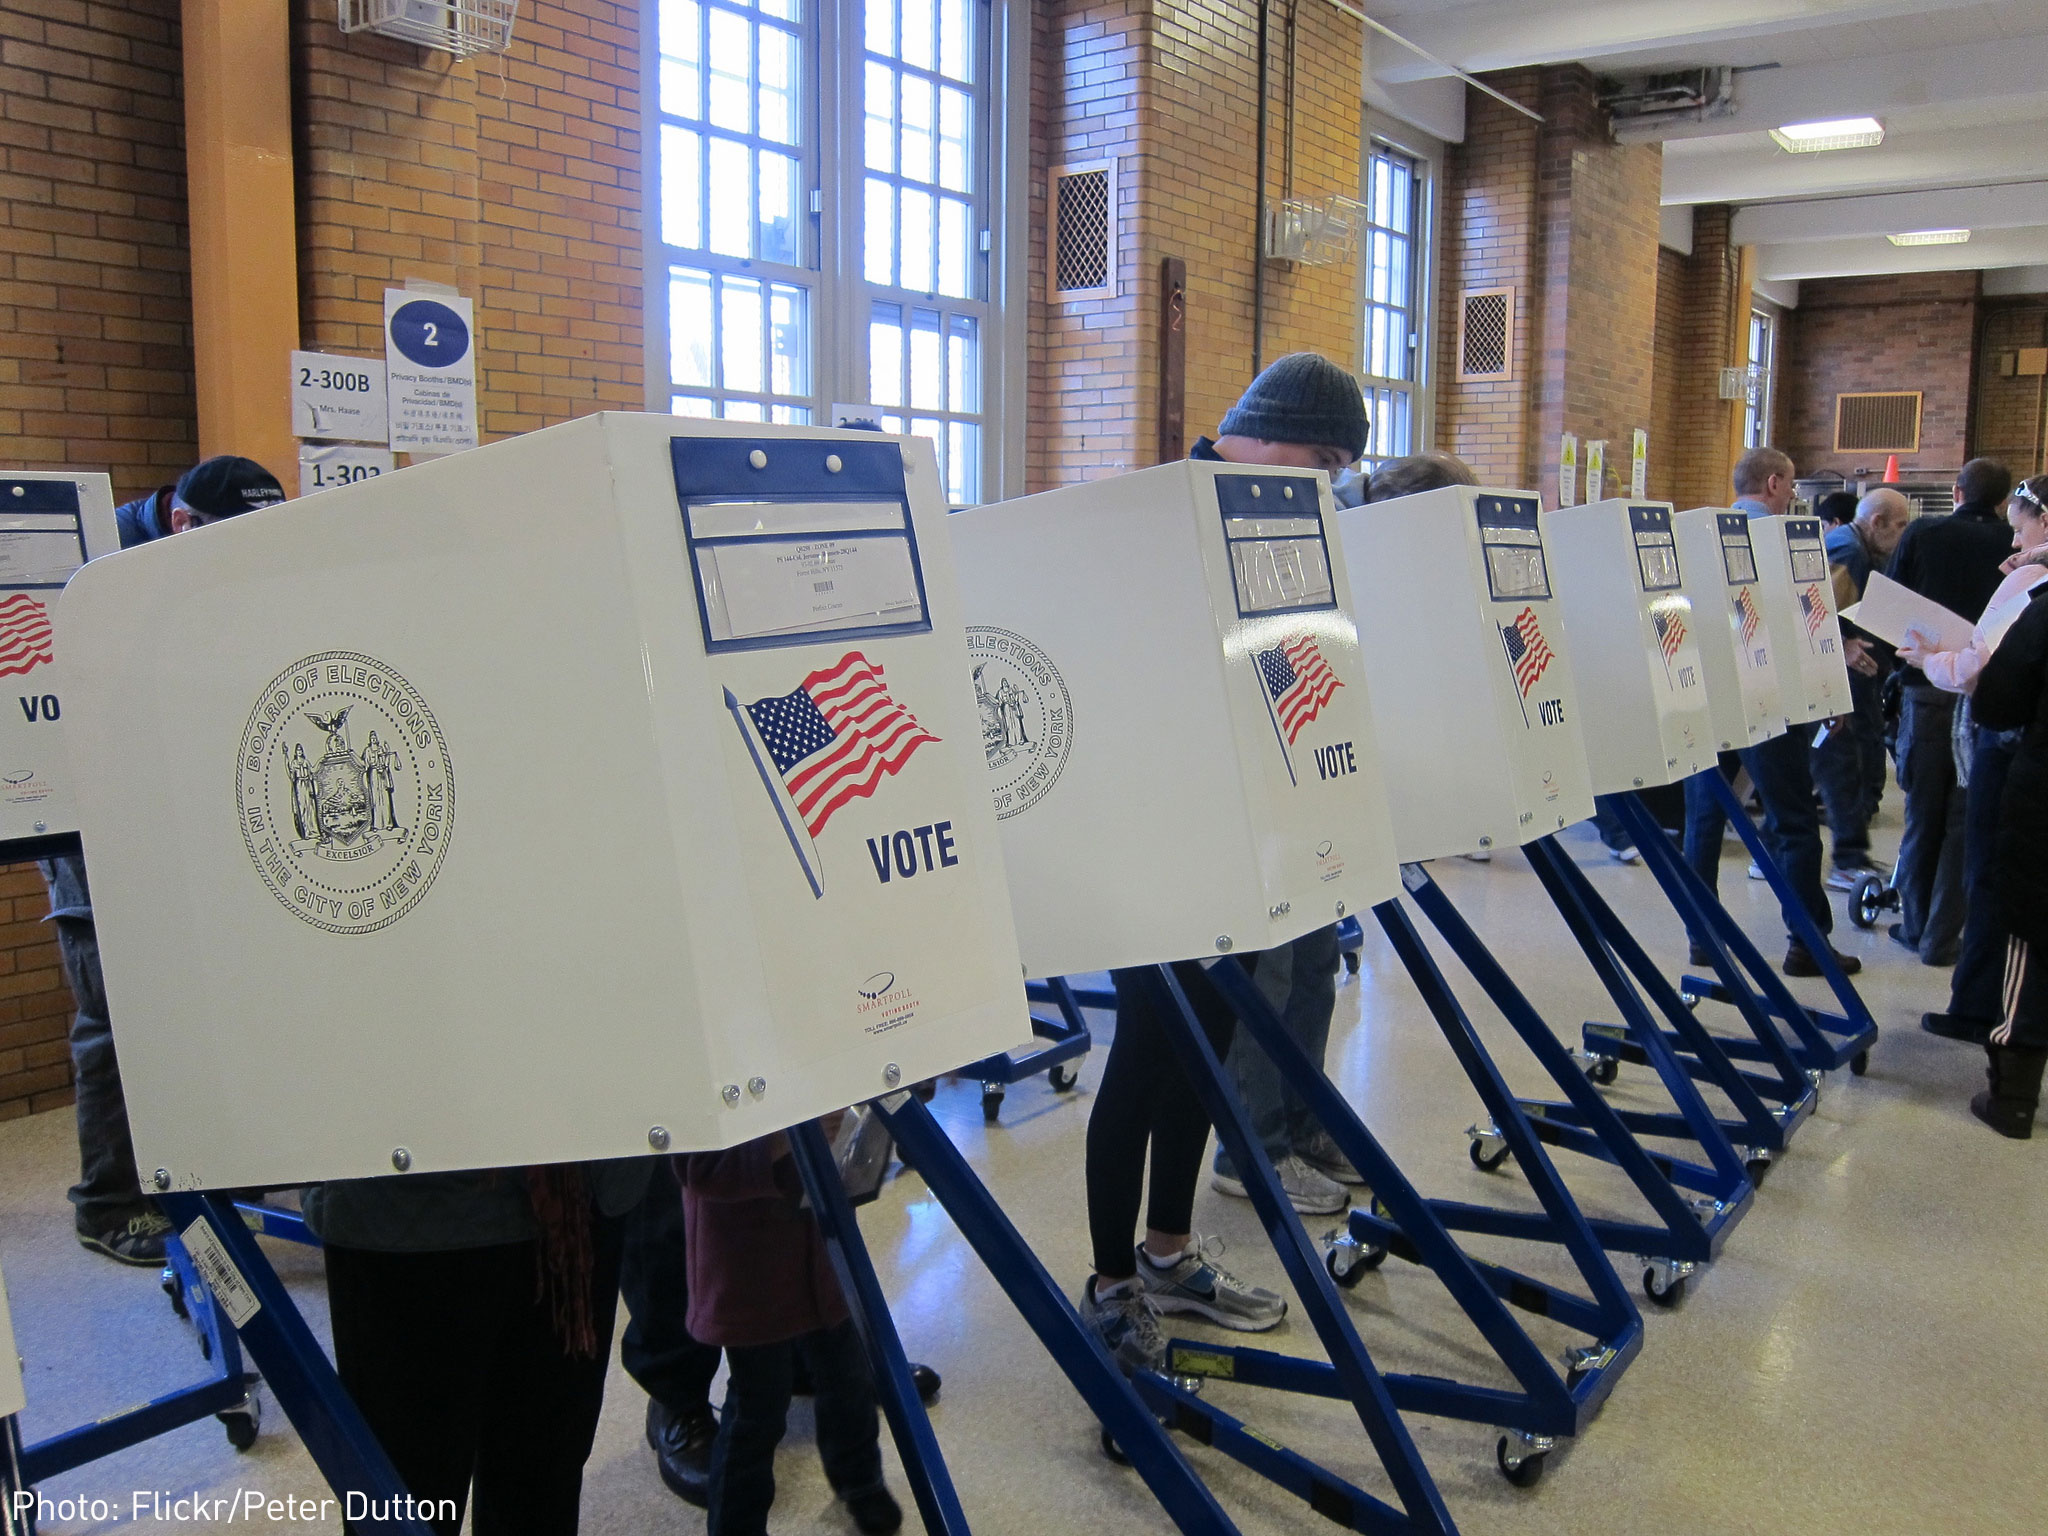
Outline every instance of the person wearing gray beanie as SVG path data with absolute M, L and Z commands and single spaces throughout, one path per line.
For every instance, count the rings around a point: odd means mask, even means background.
M 1316 469 L 1336 474 L 1361 458 L 1370 436 L 1362 390 L 1351 372 L 1314 353 L 1300 352 L 1281 357 L 1262 371 L 1222 420 L 1215 439 L 1199 438 L 1190 457 Z

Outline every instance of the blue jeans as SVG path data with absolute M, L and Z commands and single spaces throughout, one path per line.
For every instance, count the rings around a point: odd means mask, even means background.
M 1763 844 L 1789 880 L 1798 900 L 1782 906 L 1789 941 L 1801 944 L 1797 923 L 1801 908 L 1824 936 L 1832 931 L 1832 913 L 1821 880 L 1822 848 L 1808 757 L 1812 727 L 1801 725 L 1769 741 L 1736 754 L 1722 754 L 1718 771 L 1732 781 L 1738 760 L 1748 769 L 1764 808 Z M 1686 781 L 1685 859 L 1713 892 L 1718 890 L 1718 873 L 1726 816 L 1719 799 L 1701 774 Z M 1702 943 L 1702 936 L 1693 934 L 1693 943 Z
M 1976 727 L 1966 797 L 1965 860 L 1966 919 L 1952 985 L 1950 1013 L 1992 1024 L 2003 1016 L 2003 980 L 2009 932 L 1996 898 L 1995 864 L 2000 805 L 2021 733 L 1993 731 Z
M 707 1536 L 764 1536 L 775 1492 L 774 1453 L 784 1434 L 797 1354 L 803 1352 L 813 1382 L 817 1445 L 830 1486 L 842 1497 L 870 1491 L 883 1483 L 877 1399 L 865 1352 L 851 1320 L 789 1341 L 764 1346 L 728 1348 L 729 1388 L 711 1459 Z
M 1262 954 L 1254 979 L 1263 997 L 1275 1008 L 1290 1036 L 1317 1066 L 1322 1065 L 1334 1010 L 1339 945 L 1334 925 Z M 1287 1081 L 1246 1029 L 1236 1030 L 1226 1063 L 1249 1113 L 1253 1132 L 1260 1139 L 1270 1159 L 1278 1163 L 1320 1128 L 1293 1085 Z M 1235 1170 L 1219 1139 L 1214 1166 L 1225 1177 L 1236 1177 Z
M 1898 740 L 1898 778 L 1905 795 L 1905 826 L 1894 883 L 1901 894 L 1902 936 L 1929 963 L 1944 963 L 1956 954 L 1964 923 L 1965 799 L 1957 785 L 1951 736 L 1956 697 L 1927 686 L 1903 689 Z

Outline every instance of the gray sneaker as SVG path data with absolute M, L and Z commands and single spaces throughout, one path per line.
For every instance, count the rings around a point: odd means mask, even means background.
M 1280 1294 L 1249 1284 L 1217 1266 L 1207 1256 L 1214 1239 L 1203 1238 L 1171 1268 L 1158 1269 L 1140 1247 L 1138 1267 L 1139 1281 L 1150 1309 L 1158 1313 L 1192 1313 L 1235 1331 L 1264 1332 L 1276 1326 L 1285 1316 L 1288 1304 Z
M 1097 1277 L 1091 1275 L 1085 1284 L 1081 1313 L 1084 1323 L 1096 1333 L 1116 1364 L 1127 1375 L 1141 1369 L 1164 1372 L 1166 1345 L 1144 1280 L 1119 1295 L 1099 1300 L 1096 1294 Z M 1148 1266 L 1140 1262 L 1140 1275 Z
M 1327 1131 L 1318 1126 L 1294 1151 L 1296 1156 L 1315 1171 L 1341 1184 L 1363 1186 L 1366 1181 Z
M 1300 1156 L 1291 1154 L 1274 1164 L 1284 1193 L 1295 1210 L 1305 1215 L 1328 1215 L 1347 1209 L 1350 1202 L 1344 1187 L 1308 1165 Z M 1241 1178 L 1216 1170 L 1210 1179 L 1211 1187 L 1221 1193 L 1239 1198 L 1249 1198 Z

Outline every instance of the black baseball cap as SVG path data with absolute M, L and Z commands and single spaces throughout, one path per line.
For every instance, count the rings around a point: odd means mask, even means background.
M 286 496 L 279 482 L 270 472 L 251 459 L 232 455 L 219 455 L 203 461 L 183 474 L 174 487 L 174 498 L 190 510 L 209 518 L 223 518 L 282 502 Z

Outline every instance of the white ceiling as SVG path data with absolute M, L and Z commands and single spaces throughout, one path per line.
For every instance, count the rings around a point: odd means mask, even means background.
M 1977 268 L 2011 270 L 2001 286 L 2027 280 L 2020 270 L 2048 262 L 2048 0 L 1366 0 L 1371 14 L 1423 48 L 1467 71 L 1580 61 L 1604 76 L 1640 75 L 1690 67 L 1736 67 L 1734 112 L 1706 120 L 1623 126 L 1624 140 L 1664 142 L 1666 205 L 1730 202 L 1738 207 L 1738 238 L 1758 246 L 1763 273 L 1778 278 Z M 1870 149 L 1793 154 L 1780 149 L 1763 130 L 1788 122 L 1873 115 L 1886 125 L 1885 143 Z M 1369 56 L 1372 73 L 1386 91 L 1410 90 L 1444 71 L 1411 53 L 1376 45 Z M 1883 234 L 1935 227 L 1968 227 L 1977 232 L 1966 246 L 1898 248 Z

